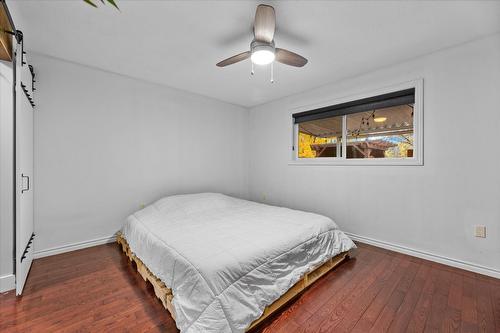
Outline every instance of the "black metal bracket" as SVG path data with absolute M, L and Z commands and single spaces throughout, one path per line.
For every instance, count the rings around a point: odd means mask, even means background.
M 35 91 L 36 90 L 34 84 L 36 82 L 35 80 L 35 76 L 34 67 L 32 65 L 28 65 L 32 78 L 32 91 Z
M 28 89 L 27 89 L 26 85 L 24 85 L 21 81 L 21 87 L 25 94 L 28 100 L 33 108 L 36 106 L 33 99 L 29 93 Z
M 25 259 L 29 249 L 31 246 L 31 245 L 33 242 L 35 235 L 33 232 L 26 247 L 24 251 L 20 261 L 21 261 L 21 264 L 24 259 Z
M 23 39 L 23 35 L 22 31 L 18 30 L 12 31 L 3 30 L 4 33 L 12 35 L 16 39 L 17 43 L 22 43 Z
M 23 32 L 19 30 L 11 31 L 3 31 L 6 33 L 14 36 L 18 44 L 21 44 L 21 64 L 22 66 L 26 64 L 26 63 L 24 60 L 24 56 L 26 53 L 24 50 L 24 39 Z
M 18 30 L 16 30 L 16 39 L 19 45 L 20 43 L 21 45 L 21 66 L 23 66 L 27 63 L 24 60 L 24 56 L 26 53 L 24 50 L 24 37 L 22 31 Z M 19 35 L 19 39 L 18 37 Z

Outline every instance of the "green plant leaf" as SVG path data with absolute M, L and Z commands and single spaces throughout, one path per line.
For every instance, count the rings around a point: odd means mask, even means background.
M 110 4 L 117 9 L 120 10 L 118 6 L 117 5 L 115 0 L 98 0 L 103 4 L 107 3 L 106 2 Z M 97 0 L 82 0 L 86 3 L 96 8 L 99 7 L 93 2 Z
M 96 8 L 97 8 L 97 5 L 90 0 L 83 0 L 84 2 Z
M 116 0 L 107 0 L 108 2 L 109 3 L 117 9 L 120 10 L 115 1 Z

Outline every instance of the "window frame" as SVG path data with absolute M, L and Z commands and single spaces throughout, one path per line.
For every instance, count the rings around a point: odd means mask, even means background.
M 311 105 L 307 105 L 292 109 L 290 113 L 292 138 L 291 147 L 292 151 L 290 165 L 371 165 L 379 166 L 384 165 L 423 166 L 423 79 L 417 79 L 411 81 L 355 95 L 352 95 Z M 347 159 L 346 155 L 347 147 L 347 125 L 347 115 L 343 115 L 342 125 L 343 123 L 342 133 L 343 137 L 342 144 L 342 157 L 304 158 L 298 157 L 298 124 L 295 124 L 292 114 L 338 104 L 355 101 L 361 99 L 381 95 L 411 88 L 415 88 L 415 95 L 413 123 L 414 147 L 414 155 L 410 158 L 351 158 Z

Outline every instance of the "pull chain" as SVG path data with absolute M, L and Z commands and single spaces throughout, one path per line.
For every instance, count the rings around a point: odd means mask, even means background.
M 254 64 L 255 63 L 251 62 L 251 75 L 254 75 Z
M 273 62 L 271 62 L 271 77 L 270 82 L 273 83 L 274 83 L 274 71 Z

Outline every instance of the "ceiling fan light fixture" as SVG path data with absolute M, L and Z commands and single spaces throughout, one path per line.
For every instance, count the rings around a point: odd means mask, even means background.
M 385 122 L 387 119 L 387 117 L 376 117 L 375 116 L 374 121 L 378 123 Z
M 273 47 L 269 45 L 259 45 L 261 46 L 256 46 L 252 49 L 251 60 L 254 64 L 259 65 L 266 65 L 272 63 L 275 59 L 275 51 Z
M 225 67 L 242 61 L 251 58 L 252 64 L 252 75 L 254 65 L 266 65 L 271 64 L 271 76 L 272 74 L 273 61 L 287 65 L 297 67 L 302 67 L 307 64 L 308 60 L 300 55 L 282 48 L 275 48 L 274 37 L 276 25 L 276 17 L 274 7 L 267 5 L 261 4 L 257 6 L 253 28 L 253 39 L 250 45 L 250 50 L 238 54 L 218 62 L 216 66 L 221 67 Z

